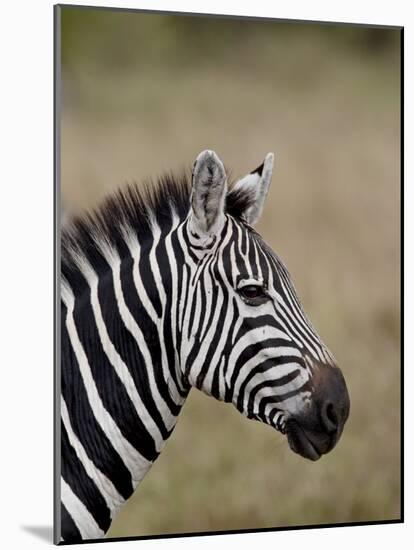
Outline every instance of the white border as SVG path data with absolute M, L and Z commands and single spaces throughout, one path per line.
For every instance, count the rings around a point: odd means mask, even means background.
M 1 9 L 1 102 L 1 184 L 0 207 L 1 262 L 0 309 L 1 331 L 1 477 L 0 499 L 2 523 L 1 536 L 2 546 L 9 549 L 42 546 L 50 543 L 25 530 L 23 526 L 52 526 L 52 375 L 53 355 L 52 290 L 53 210 L 52 191 L 53 159 L 52 106 L 53 102 L 52 47 L 53 2 L 49 0 L 20 0 L 16 2 L 4 2 Z M 280 3 L 257 0 L 252 5 L 235 0 L 105 1 L 90 1 L 86 4 L 149 9 L 263 16 L 270 17 L 399 25 L 405 25 L 406 77 L 406 151 L 412 151 L 413 103 L 413 21 L 408 2 L 395 0 L 391 2 L 348 0 L 344 2 L 294 1 Z M 413 538 L 413 491 L 407 491 L 406 525 L 359 527 L 195 538 L 116 543 L 101 548 L 135 544 L 142 548 L 226 548 L 233 546 L 243 549 L 252 546 L 266 548 L 346 549 L 374 545 L 378 549 L 404 545 L 404 539 Z M 413 334 L 412 304 L 413 254 L 407 244 L 412 235 L 413 187 L 406 183 L 406 334 Z M 413 487 L 413 439 L 407 432 L 406 487 Z M 413 352 L 406 346 L 406 388 L 413 388 Z M 412 163 L 406 162 L 405 182 L 412 182 Z M 411 426 L 413 405 L 407 402 L 406 425 Z M 378 452 L 386 442 L 378 442 Z M 84 549 L 98 547 L 83 544 Z M 378 411 L 379 422 L 383 411 Z

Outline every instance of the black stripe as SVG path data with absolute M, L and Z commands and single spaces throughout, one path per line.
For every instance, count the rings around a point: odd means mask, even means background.
M 170 432 L 165 425 L 156 402 L 150 388 L 148 369 L 153 372 L 155 383 L 161 396 L 174 416 L 179 413 L 180 408 L 172 399 L 163 374 L 162 363 L 161 344 L 159 330 L 145 309 L 137 292 L 133 278 L 132 265 L 132 259 L 124 262 L 121 272 L 121 288 L 126 306 L 140 329 L 147 346 L 151 359 L 151 363 L 146 365 L 143 355 L 135 338 L 125 326 L 120 316 L 117 303 L 112 284 L 108 283 L 102 293 L 102 298 L 105 294 L 105 306 L 102 301 L 102 312 L 109 336 L 132 376 L 136 388 L 149 413 L 158 427 L 164 439 L 168 438 Z M 116 323 L 110 321 L 115 315 L 118 319 Z M 171 370 L 167 347 L 167 356 L 170 372 Z
M 260 268 L 262 273 L 263 280 L 268 284 L 270 278 L 269 275 L 270 263 L 267 257 L 266 253 L 263 249 L 262 240 L 257 234 L 253 234 L 252 237 L 254 241 L 257 248 Z
M 153 438 L 147 431 L 140 418 L 124 386 L 103 349 L 97 328 L 89 296 L 85 296 L 83 300 L 75 302 L 74 318 L 77 329 L 78 335 L 88 360 L 95 383 L 103 404 L 106 409 L 119 428 L 124 437 L 149 461 L 153 461 L 158 456 Z M 118 313 L 112 285 L 108 281 L 108 274 L 106 278 L 102 277 L 98 287 L 98 295 L 101 303 L 102 313 L 109 310 L 111 315 L 111 323 L 107 324 L 108 331 L 114 338 L 114 331 L 124 326 Z
M 284 401 L 291 397 L 295 396 L 302 392 L 309 391 L 311 387 L 310 387 L 309 381 L 302 386 L 298 392 L 298 390 L 291 391 L 281 395 L 268 396 L 260 400 L 259 407 L 258 415 L 263 417 L 265 410 L 266 406 L 270 403 L 279 403 Z
M 249 266 L 251 270 L 253 279 L 257 279 L 258 277 L 258 268 L 256 260 L 256 248 L 254 240 L 255 239 L 249 238 L 249 247 L 248 260 Z
M 295 356 L 281 356 L 273 358 L 264 361 L 249 371 L 247 375 L 244 379 L 240 387 L 237 403 L 237 407 L 239 411 L 243 412 L 243 406 L 246 387 L 250 381 L 259 373 L 264 373 L 268 370 L 277 366 L 290 363 L 292 362 L 297 363 L 299 358 Z M 281 386 L 294 379 L 300 371 L 296 369 L 292 373 L 273 379 L 273 386 Z
M 286 267 L 280 259 L 265 245 L 269 252 L 270 259 L 278 279 L 278 291 L 281 296 L 290 297 L 293 305 L 286 303 L 286 306 L 295 316 L 299 325 L 303 327 L 304 334 L 306 335 L 306 340 L 318 355 L 317 351 L 320 345 L 320 339 L 315 333 L 305 313 L 302 305 L 298 297 L 290 275 Z M 283 289 L 282 282 L 285 287 Z
M 61 536 L 65 542 L 73 543 L 82 541 L 81 535 L 74 521 L 68 512 L 66 508 L 62 502 L 61 507 Z
M 125 304 L 144 336 L 151 358 L 151 365 L 146 365 L 142 354 L 135 339 L 123 324 L 122 319 L 118 328 L 119 336 L 128 346 L 129 352 L 124 359 L 131 372 L 144 403 L 148 400 L 149 406 L 154 412 L 157 423 L 161 427 L 163 422 L 152 395 L 147 391 L 150 386 L 147 369 L 152 369 L 158 390 L 173 415 L 177 415 L 182 408 L 176 404 L 172 398 L 165 380 L 162 367 L 161 342 L 162 337 L 166 349 L 169 373 L 177 386 L 177 377 L 175 371 L 175 356 L 170 325 L 169 332 L 162 330 L 160 335 L 159 329 L 148 314 L 137 291 L 133 278 L 133 270 L 132 259 L 124 260 L 121 272 L 121 286 Z M 164 325 L 170 318 L 170 311 L 167 307 L 171 303 L 168 299 L 169 291 L 167 295 L 167 304 L 164 314 Z M 158 295 L 157 289 L 148 287 L 147 292 Z M 113 302 L 113 306 L 117 311 L 118 305 Z M 110 307 L 107 314 L 111 315 Z M 168 435 L 163 427 L 165 435 Z M 114 294 L 112 298 L 116 301 Z
M 263 171 L 264 165 L 264 161 L 263 163 L 251 172 L 251 174 L 255 174 L 256 173 L 260 176 L 261 176 Z
M 188 254 L 194 263 L 197 264 L 199 260 L 197 256 L 192 250 L 192 244 L 189 237 L 188 232 L 188 224 L 187 224 L 182 232 L 182 236 L 185 242 L 186 248 L 186 254 Z
M 212 364 L 212 360 L 218 344 L 223 332 L 224 324 L 227 316 L 229 299 L 228 292 L 222 292 L 219 286 L 216 292 L 217 298 L 219 294 L 223 293 L 223 301 L 221 305 L 218 319 L 214 328 L 214 332 L 212 337 L 206 354 L 203 358 L 203 365 L 196 380 L 196 387 L 201 388 L 208 371 L 210 368 L 217 369 L 220 362 L 221 356 L 218 359 L 217 364 Z M 212 314 L 216 311 L 217 304 L 214 309 L 212 307 Z M 211 324 L 210 320 L 207 326 L 211 328 Z M 211 321 L 214 319 L 211 315 Z
M 289 303 L 289 308 L 296 313 L 298 322 L 303 329 L 304 333 L 307 337 L 308 341 L 312 343 L 316 350 L 320 349 L 321 342 L 318 336 L 315 332 L 303 309 L 303 308 L 293 290 L 291 281 L 287 280 L 284 280 L 284 284 L 287 291 L 283 293 L 289 295 L 293 303 L 293 308 Z
M 189 300 L 190 294 L 191 277 L 190 276 L 190 269 L 188 266 L 184 266 L 187 275 L 185 292 L 184 293 L 184 300 L 182 310 L 182 326 L 184 321 L 186 313 L 187 305 Z M 182 336 L 181 327 L 179 327 L 179 321 L 177 323 L 178 336 L 177 341 L 177 350 L 181 350 Z M 181 291 L 178 298 L 181 300 Z
M 269 415 L 268 419 L 269 423 L 269 424 L 273 425 L 274 423 L 274 419 L 277 414 L 277 413 L 282 412 L 278 409 L 276 408 L 274 409 L 273 409 Z M 277 425 L 278 428 L 280 428 L 279 423 L 280 425 L 280 420 L 278 420 Z
M 201 286 L 201 298 L 202 296 L 200 311 L 201 309 L 201 313 L 199 323 L 199 327 L 195 327 L 195 330 L 200 338 L 201 339 L 204 335 L 201 334 L 201 330 L 204 324 L 207 315 L 206 330 L 207 332 L 211 325 L 215 312 L 220 291 L 217 282 L 216 274 L 214 269 L 213 258 L 206 267 L 209 273 L 211 280 L 213 290 L 210 302 L 210 306 L 209 311 L 206 311 L 206 296 L 207 290 L 205 286 L 205 280 L 203 276 L 199 282 Z
M 62 363 L 61 384 L 62 394 L 67 407 L 72 429 L 82 444 L 89 458 L 106 477 L 110 479 L 120 494 L 126 499 L 132 494 L 133 490 L 131 475 L 129 471 L 96 420 L 92 411 L 80 372 L 76 357 L 72 349 L 64 323 L 62 323 Z
M 237 239 L 236 254 L 236 260 L 238 259 L 240 263 L 241 258 L 237 258 L 237 251 L 239 250 L 242 255 L 246 255 L 247 253 L 249 235 L 247 230 L 238 226 L 239 230 L 239 235 Z
M 278 330 L 284 333 L 284 329 L 279 325 L 278 320 L 276 316 L 265 313 L 266 314 L 259 315 L 255 317 L 246 317 L 243 323 L 240 327 L 236 336 L 236 339 L 240 339 L 242 337 L 247 333 L 254 329 L 261 328 L 270 328 Z M 295 348 L 297 347 L 292 340 L 285 339 L 285 345 L 290 345 Z
M 164 308 L 164 319 L 161 337 L 163 339 L 166 350 L 169 370 L 169 374 L 174 385 L 179 389 L 178 375 L 175 368 L 176 356 L 172 330 L 171 317 L 171 309 L 177 305 L 172 303 L 172 275 L 170 261 L 167 253 L 166 242 L 163 238 L 157 247 L 156 256 L 158 267 L 160 271 L 162 284 L 164 288 L 165 296 L 166 300 Z M 159 369 L 154 366 L 154 375 L 163 381 L 164 390 L 162 394 L 174 415 L 178 415 L 181 409 L 181 405 L 176 405 L 171 396 L 166 383 L 163 377 L 163 373 L 161 364 Z M 177 245 L 176 241 L 171 240 L 171 248 L 175 244 Z M 181 395 L 187 395 L 187 391 Z
M 139 264 L 139 270 L 140 278 L 150 300 L 159 318 L 162 314 L 162 308 L 161 301 L 157 292 L 153 292 L 152 289 L 156 288 L 156 285 L 154 277 L 150 264 L 149 257 L 153 243 L 153 236 L 141 244 Z
M 173 232 L 171 240 L 171 244 L 174 250 L 176 267 L 176 279 L 177 289 L 175 309 L 175 348 L 167 351 L 169 359 L 171 358 L 171 363 L 175 372 L 176 368 L 179 372 L 179 383 L 177 384 L 181 397 L 186 397 L 190 389 L 190 386 L 182 375 L 181 366 L 177 361 L 178 352 L 181 348 L 182 337 L 180 320 L 181 298 L 183 290 L 184 278 L 184 269 L 187 276 L 187 287 L 184 291 L 185 295 L 185 300 L 187 300 L 188 288 L 188 281 L 189 277 L 188 273 L 189 269 L 185 263 L 185 256 L 179 240 L 177 232 Z M 185 306 L 182 312 L 185 313 Z M 179 390 L 181 386 L 183 390 Z
M 295 316 L 289 305 L 284 302 L 278 302 L 279 312 L 279 317 L 281 321 L 287 325 L 287 329 L 292 331 L 292 337 L 301 340 L 304 347 L 309 349 L 315 352 L 317 358 L 319 358 L 318 351 L 315 344 L 311 339 L 308 334 L 304 329 L 300 318 Z M 282 311 L 284 315 L 281 314 Z
M 211 312 L 211 307 L 209 312 L 207 309 L 207 291 L 205 287 L 206 277 L 210 276 L 211 278 L 211 273 L 210 269 L 211 265 L 211 260 L 207 263 L 206 267 L 201 275 L 199 282 L 199 285 L 201 285 L 201 291 L 200 296 L 201 294 L 200 312 L 199 327 L 197 327 L 197 332 L 199 332 L 201 338 L 202 336 L 201 331 L 204 325 L 206 320 L 206 316 Z M 205 331 L 208 331 L 209 324 L 207 320 Z M 214 279 L 212 279 L 212 285 L 214 285 Z
M 233 338 L 236 324 L 240 314 L 239 309 L 238 311 L 237 301 L 234 296 L 232 300 L 233 310 L 233 316 L 229 331 L 228 339 L 225 345 L 223 354 L 225 358 L 224 366 L 222 375 L 225 382 L 228 368 L 228 363 L 229 357 L 233 348 Z M 219 369 L 216 369 L 214 376 L 212 388 L 212 395 L 219 395 Z M 225 383 L 225 393 L 224 400 L 226 402 L 232 402 L 232 392 L 230 387 Z
M 238 273 L 234 273 L 234 270 L 231 261 L 231 250 L 233 246 L 237 252 L 237 234 L 234 230 L 233 233 L 228 242 L 221 252 L 221 257 L 222 267 L 224 272 L 227 276 L 229 285 L 232 286 L 237 282 Z M 235 252 L 235 257 L 237 254 Z M 234 267 L 237 269 L 237 266 Z
M 233 388 L 236 380 L 241 369 L 251 358 L 255 357 L 258 353 L 263 351 L 267 348 L 275 348 L 289 346 L 293 347 L 290 343 L 285 340 L 278 338 L 270 338 L 264 340 L 258 341 L 247 345 L 236 359 L 235 364 L 230 383 L 230 386 Z
M 192 333 L 194 333 L 197 327 L 194 327 L 194 323 L 196 307 L 197 303 L 197 294 L 198 288 L 197 288 L 200 283 L 199 279 L 196 285 L 191 284 L 189 290 L 191 294 L 191 299 L 192 299 L 190 312 L 190 316 L 188 326 L 187 336 L 187 340 L 190 340 Z M 197 341 L 199 341 L 199 334 L 197 331 Z
M 265 380 L 254 387 L 251 392 L 248 399 L 248 404 L 247 411 L 253 411 L 256 398 L 257 395 L 260 390 L 266 387 L 272 388 L 281 387 L 297 378 L 300 372 L 298 368 L 296 370 L 289 374 L 278 379 L 269 380 Z M 298 394 L 302 391 L 303 386 L 295 390 L 291 390 L 293 394 L 297 393 Z M 274 396 L 278 398 L 282 396 L 278 395 Z M 286 394 L 281 395 L 287 395 Z
M 93 480 L 88 476 L 83 465 L 77 456 L 75 451 L 70 444 L 68 436 L 63 422 L 61 422 L 61 448 L 62 456 L 61 467 L 62 477 L 71 488 L 73 492 L 82 502 L 94 518 L 99 527 L 105 532 L 108 530 L 111 522 L 110 511 L 101 493 L 96 486 Z

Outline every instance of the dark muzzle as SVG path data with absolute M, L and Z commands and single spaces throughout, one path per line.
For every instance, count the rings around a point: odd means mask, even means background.
M 286 433 L 289 445 L 293 451 L 310 460 L 316 460 L 333 449 L 337 443 L 341 435 L 350 410 L 350 403 L 349 396 L 345 381 L 341 371 L 338 367 L 332 367 L 324 365 L 317 365 L 311 382 L 313 399 L 311 408 L 304 414 L 289 418 L 286 423 Z

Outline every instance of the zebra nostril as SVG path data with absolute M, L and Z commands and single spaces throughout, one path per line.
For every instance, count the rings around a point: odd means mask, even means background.
M 332 433 L 337 431 L 339 426 L 339 417 L 335 408 L 334 404 L 331 402 L 325 402 L 322 408 L 321 414 L 322 422 L 328 433 Z

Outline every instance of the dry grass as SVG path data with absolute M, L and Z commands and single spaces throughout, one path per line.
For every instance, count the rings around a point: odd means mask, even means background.
M 62 191 L 67 206 L 74 211 L 96 204 L 100 197 L 122 183 L 190 165 L 198 152 L 205 148 L 215 149 L 237 176 L 257 166 L 267 151 L 275 151 L 277 158 L 273 184 L 259 231 L 287 263 L 310 319 L 334 353 L 346 377 L 351 397 L 351 415 L 338 449 L 316 463 L 307 462 L 289 451 L 285 440 L 269 428 L 242 418 L 231 406 L 219 403 L 193 390 L 173 434 L 158 462 L 112 525 L 109 536 L 270 527 L 319 523 L 392 519 L 400 517 L 400 434 L 399 187 L 399 69 L 395 52 L 381 58 L 335 48 L 323 49 L 318 42 L 300 43 L 293 50 L 282 50 L 278 58 L 265 52 L 257 57 L 254 72 L 247 70 L 236 56 L 233 63 L 171 73 L 167 67 L 110 73 L 80 69 L 76 75 L 64 80 L 64 106 L 62 124 Z

